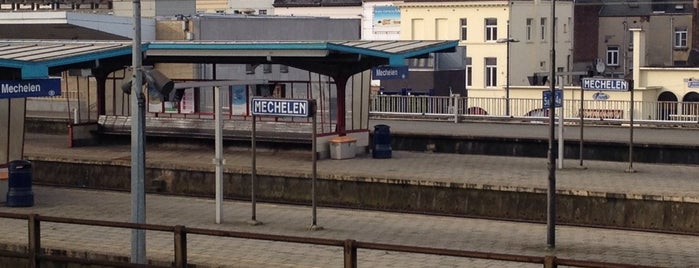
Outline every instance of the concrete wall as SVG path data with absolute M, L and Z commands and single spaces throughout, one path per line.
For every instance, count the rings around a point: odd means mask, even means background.
M 413 183 L 407 180 L 389 180 L 367 177 L 319 177 L 317 183 L 317 201 L 322 204 L 365 208 L 450 214 L 456 215 L 529 220 L 542 222 L 546 220 L 546 193 L 532 189 L 511 190 L 495 188 L 479 188 L 478 186 Z M 699 203 L 677 202 L 656 200 L 651 198 L 642 200 L 629 198 L 622 194 L 592 194 L 584 196 L 561 190 L 557 194 L 557 215 L 559 224 L 585 224 L 694 232 L 699 231 L 699 227 L 695 224 L 699 218 Z M 129 163 L 75 163 L 32 160 L 34 165 L 34 178 L 37 183 L 81 187 L 129 190 Z M 213 196 L 214 174 L 213 167 L 183 169 L 150 164 L 146 170 L 146 185 L 150 192 L 204 196 Z M 257 171 L 259 186 L 256 192 L 257 200 L 263 202 L 281 201 L 310 204 L 311 174 L 281 174 L 270 171 Z M 242 171 L 227 170 L 223 179 L 225 198 L 249 199 L 250 175 Z

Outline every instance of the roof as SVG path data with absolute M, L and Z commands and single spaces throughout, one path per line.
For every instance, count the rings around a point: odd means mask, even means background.
M 263 42 L 245 41 L 154 41 L 143 45 L 143 50 L 149 63 L 166 62 L 199 63 L 279 63 L 323 74 L 340 69 L 349 72 L 359 72 L 378 65 L 404 65 L 405 59 L 423 56 L 435 52 L 451 52 L 457 47 L 459 41 L 267 41 Z M 131 43 L 112 41 L 30 40 L 0 40 L 0 69 L 20 69 L 22 78 L 39 78 L 48 76 L 52 67 L 67 67 L 83 64 L 94 68 L 102 61 L 118 57 L 122 60 L 114 64 L 122 66 L 128 65 L 123 62 L 124 56 L 131 56 Z
M 40 78 L 48 76 L 50 68 L 66 66 L 79 66 L 83 63 L 98 64 L 94 62 L 104 59 L 127 56 L 131 55 L 131 42 L 105 41 L 93 41 L 49 40 L 0 40 L 0 69 L 19 69 L 23 78 Z

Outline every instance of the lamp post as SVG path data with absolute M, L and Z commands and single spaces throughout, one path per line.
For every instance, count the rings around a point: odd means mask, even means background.
M 508 19 L 507 30 L 507 38 L 502 38 L 497 40 L 496 42 L 499 43 L 506 43 L 506 62 L 507 66 L 506 75 L 506 114 L 508 117 L 511 116 L 510 109 L 510 43 L 515 43 L 520 41 L 518 40 L 510 37 L 509 32 L 509 21 Z

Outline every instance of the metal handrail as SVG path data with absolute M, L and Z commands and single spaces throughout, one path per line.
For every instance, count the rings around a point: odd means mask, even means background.
M 180 225 L 173 226 L 167 225 L 145 224 L 48 216 L 44 216 L 36 214 L 24 214 L 0 212 L 0 218 L 28 220 L 29 239 L 27 252 L 0 251 L 0 256 L 29 259 L 30 267 L 39 267 L 41 260 L 92 265 L 98 265 L 114 267 L 165 267 L 160 266 L 111 261 L 45 254 L 41 250 L 41 222 L 47 222 L 105 227 L 135 229 L 170 232 L 174 234 L 174 267 L 187 267 L 187 234 L 249 239 L 340 247 L 344 248 L 344 268 L 357 268 L 357 249 L 379 250 L 423 254 L 505 261 L 536 264 L 542 264 L 544 268 L 551 268 L 563 265 L 582 267 L 610 267 L 629 268 L 633 267 L 642 268 L 648 266 L 558 258 L 554 256 L 536 256 L 460 250 L 365 242 L 348 239 L 344 240 L 278 235 L 197 228 L 190 228 Z

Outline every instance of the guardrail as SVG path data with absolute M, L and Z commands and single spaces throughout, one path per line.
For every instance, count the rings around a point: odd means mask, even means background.
M 487 119 L 541 120 L 548 118 L 548 110 L 543 108 L 543 101 L 539 99 L 512 98 L 508 100 L 503 98 L 480 98 L 455 96 L 429 96 L 375 95 L 371 97 L 370 110 L 370 115 L 374 116 L 403 117 L 460 121 L 466 119 L 472 119 L 476 118 Z M 699 102 L 633 101 L 633 118 L 635 123 L 694 125 L 699 124 Z M 563 115 L 565 120 L 570 121 L 580 120 L 581 114 L 586 121 L 594 122 L 598 121 L 613 122 L 621 124 L 629 122 L 631 118 L 631 101 L 610 101 L 565 99 L 563 103 Z
M 340 247 L 344 248 L 344 268 L 356 268 L 358 264 L 357 257 L 357 249 L 377 250 L 471 258 L 537 264 L 541 264 L 546 268 L 552 268 L 562 265 L 580 267 L 602 267 L 635 268 L 652 267 L 648 266 L 558 258 L 554 256 L 533 256 L 459 250 L 378 243 L 364 242 L 349 239 L 345 240 L 314 238 L 219 230 L 191 228 L 180 225 L 172 226 L 166 225 L 144 224 L 45 216 L 34 214 L 21 214 L 0 212 L 0 218 L 28 220 L 28 243 L 27 252 L 0 251 L 0 256 L 16 258 L 24 258 L 29 260 L 29 267 L 41 267 L 41 260 L 65 263 L 73 263 L 89 265 L 99 265 L 111 267 L 167 267 L 159 266 L 63 256 L 59 256 L 43 253 L 41 246 L 41 222 L 47 222 L 105 227 L 135 229 L 168 232 L 172 232 L 174 236 L 174 254 L 173 267 L 188 267 L 187 250 L 188 245 L 187 240 L 187 234 L 283 242 Z

